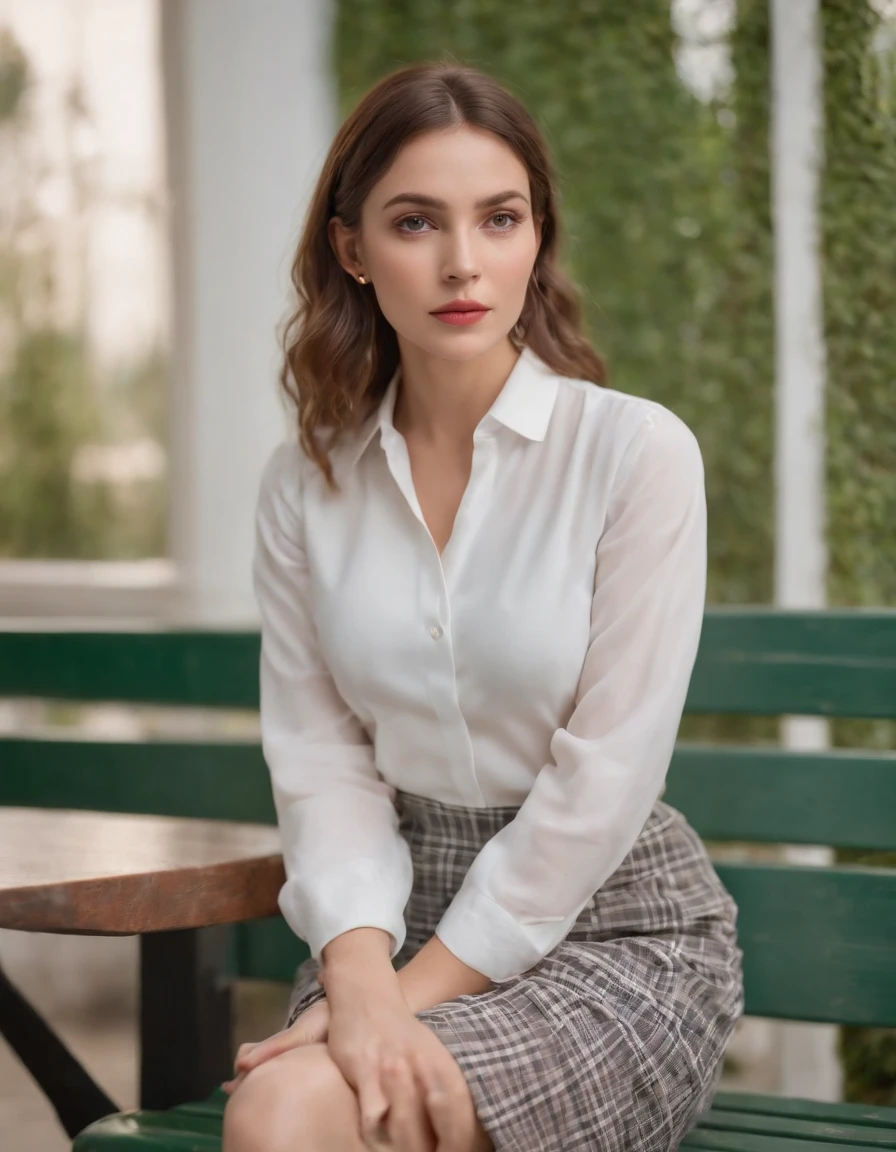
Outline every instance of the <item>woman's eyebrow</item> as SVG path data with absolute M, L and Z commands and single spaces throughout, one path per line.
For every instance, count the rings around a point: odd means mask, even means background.
M 383 211 L 398 203 L 410 203 L 420 206 L 443 210 L 448 208 L 448 204 L 443 200 L 423 194 L 409 192 L 396 195 L 383 205 Z M 518 198 L 529 204 L 528 199 L 520 192 L 511 189 L 488 197 L 477 202 L 474 207 L 478 210 L 496 206 L 511 199 Z

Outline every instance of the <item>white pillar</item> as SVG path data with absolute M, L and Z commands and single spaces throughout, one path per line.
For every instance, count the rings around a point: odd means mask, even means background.
M 771 0 L 772 32 L 772 186 L 775 263 L 776 398 L 775 441 L 776 519 L 775 602 L 785 608 L 823 608 L 826 603 L 827 563 L 825 497 L 825 357 L 818 208 L 823 149 L 823 114 L 819 0 Z M 836 1028 L 826 1026 L 785 1024 L 780 1026 L 779 1089 L 788 1095 L 838 1101 L 842 1095 L 842 1075 L 836 1052 Z M 783 724 L 782 738 L 787 746 L 806 750 L 827 746 L 827 723 L 820 718 L 790 717 Z M 830 862 L 830 849 L 791 850 L 787 859 L 808 864 Z
M 329 65 L 330 7 L 328 0 L 267 0 L 261 5 L 238 0 L 163 0 L 163 39 L 173 223 L 174 277 L 171 507 L 173 555 L 183 582 L 174 615 L 189 622 L 241 625 L 257 619 L 251 585 L 254 504 L 261 467 L 287 426 L 275 383 L 278 357 L 276 332 L 288 303 L 289 271 L 307 201 L 335 129 L 335 101 Z

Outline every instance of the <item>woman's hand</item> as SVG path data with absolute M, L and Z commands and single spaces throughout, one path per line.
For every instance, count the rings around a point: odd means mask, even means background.
M 328 1041 L 329 1054 L 357 1095 L 360 1111 L 362 1140 L 374 1152 L 378 1152 L 385 1144 L 395 1152 L 464 1152 L 472 1145 L 476 1132 L 476 1115 L 461 1068 L 435 1033 L 415 1017 L 397 987 L 391 995 L 346 999 L 331 1005 Z
M 323 1042 L 327 1040 L 330 1017 L 330 1009 L 327 1000 L 321 1000 L 303 1011 L 290 1027 L 261 1042 L 241 1044 L 236 1057 L 234 1079 L 223 1083 L 222 1087 L 227 1094 L 232 1094 L 250 1071 L 262 1063 L 291 1049 L 310 1044 Z

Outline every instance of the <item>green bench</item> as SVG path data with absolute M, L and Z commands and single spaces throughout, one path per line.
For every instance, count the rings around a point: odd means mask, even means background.
M 747 861 L 718 863 L 718 870 L 739 907 L 739 936 L 745 955 L 746 1011 L 753 1016 L 896 1028 L 896 871 L 844 864 L 829 867 Z M 830 846 L 871 851 L 896 851 L 896 754 L 855 750 L 797 753 L 776 746 L 678 744 L 665 799 L 683 811 L 707 842 Z M 708 610 L 687 706 L 688 714 L 896 718 L 896 611 L 778 612 L 765 609 Z M 4 738 L 0 740 L 0 805 L 30 805 L 271 821 L 274 815 L 265 766 L 256 743 L 93 743 L 54 739 Z M 140 633 L 5 633 L 0 636 L 0 696 L 28 696 L 81 701 L 122 701 L 231 708 L 257 708 L 258 637 L 254 634 L 149 631 Z M 682 1147 L 720 1152 L 839 1152 L 862 1148 L 896 1148 L 896 1109 L 825 1103 L 723 1091 Z M 169 1109 L 108 1116 L 85 1129 L 75 1142 L 76 1152 L 217 1151 L 225 1097 L 210 1084 L 208 1098 Z M 287 982 L 307 951 L 279 919 L 241 924 L 230 931 L 227 971 L 234 976 Z

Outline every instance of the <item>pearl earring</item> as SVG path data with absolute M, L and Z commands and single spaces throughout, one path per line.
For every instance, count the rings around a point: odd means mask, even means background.
M 366 284 L 367 282 L 366 278 L 364 274 L 360 274 L 358 277 L 358 282 L 362 284 Z

